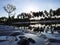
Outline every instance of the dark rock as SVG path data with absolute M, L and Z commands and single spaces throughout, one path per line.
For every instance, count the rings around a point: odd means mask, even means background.
M 18 43 L 18 45 L 29 45 L 29 40 L 25 39 L 21 39 Z
M 28 38 L 29 42 L 34 43 L 35 43 L 35 40 L 31 39 L 33 38 Z

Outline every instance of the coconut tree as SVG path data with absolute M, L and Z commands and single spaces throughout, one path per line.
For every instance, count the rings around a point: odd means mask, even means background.
M 51 8 L 49 12 L 50 18 L 53 14 L 53 10 Z
M 48 13 L 45 9 L 44 13 L 45 17 L 48 17 Z
M 14 5 L 8 4 L 6 6 L 3 7 L 5 11 L 8 13 L 8 20 L 7 20 L 7 24 L 10 24 L 12 21 L 11 21 L 11 17 L 10 16 L 12 12 L 15 12 L 16 8 Z M 14 13 L 15 14 L 15 13 Z M 14 17 L 14 16 L 13 17 Z
M 35 17 L 39 17 L 39 13 L 37 12 L 33 12 L 33 16 Z
M 56 14 L 55 15 L 55 10 L 50 9 L 49 13 L 50 17 L 54 17 Z
M 56 11 L 56 15 L 60 15 L 60 9 L 59 7 Z
M 16 7 L 14 5 L 8 4 L 2 8 L 4 8 L 4 9 L 8 14 L 10 16 L 12 12 L 16 10 Z
M 39 10 L 39 16 L 43 16 L 43 11 L 40 12 Z

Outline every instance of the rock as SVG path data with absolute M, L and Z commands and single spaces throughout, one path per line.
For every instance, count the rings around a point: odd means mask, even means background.
M 29 45 L 29 40 L 25 39 L 21 39 L 18 43 L 18 45 Z

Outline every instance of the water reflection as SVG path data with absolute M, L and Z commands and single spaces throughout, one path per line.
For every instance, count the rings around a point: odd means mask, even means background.
M 42 32 L 47 32 L 45 33 L 49 32 L 53 33 L 56 32 L 60 32 L 59 29 L 60 31 L 60 24 L 52 24 L 48 25 L 44 24 L 35 24 L 35 25 L 23 26 L 18 27 L 21 29 L 28 30 L 36 32 L 36 31 L 41 33 Z

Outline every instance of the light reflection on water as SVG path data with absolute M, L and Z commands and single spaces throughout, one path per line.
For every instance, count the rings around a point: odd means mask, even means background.
M 32 27 L 44 27 L 46 25 L 36 24 L 34 25 L 29 25 Z
M 14 27 L 15 29 L 18 29 L 19 28 L 19 29 L 29 30 L 29 29 L 33 31 L 34 30 L 34 28 L 38 28 L 39 27 L 40 29 L 43 29 L 46 30 L 47 28 L 49 30 L 53 29 L 53 27 L 58 27 L 59 26 L 60 27 L 60 24 L 52 24 L 52 25 L 46 25 L 44 24 L 42 25 L 42 24 L 29 25 L 29 26 L 20 26 L 20 27 Z M 1 25 L 0 28 L 2 28 Z M 4 39 L 3 37 L 2 39 Z M 8 28 L 8 26 L 7 27 Z M 51 27 L 51 26 L 53 26 Z M 41 27 L 43 27 L 41 28 Z M 31 29 L 31 28 L 33 28 Z M 26 32 L 24 31 L 24 32 Z M 12 26 L 11 26 L 12 27 Z M 30 27 L 30 28 L 29 28 Z M 10 29 L 10 28 L 9 28 Z M 32 35 L 31 35 L 32 36 Z
M 60 30 L 59 26 L 60 28 L 60 24 L 53 24 L 49 25 L 41 24 L 35 24 L 35 25 L 23 26 L 21 27 L 20 25 L 19 29 L 29 30 L 32 31 L 36 31 L 41 32 L 42 31 L 43 32 L 47 32 L 47 31 L 49 32 L 54 31 L 52 33 L 57 31 L 57 29 L 59 33 L 60 31 L 58 30 Z M 44 30 L 45 31 L 43 31 L 43 30 Z M 41 31 L 40 31 L 40 30 L 41 30 Z
M 43 27 L 48 27 L 53 26 L 51 27 L 56 27 L 60 26 L 60 24 L 56 24 L 48 25 L 42 24 L 44 25 L 40 24 L 35 24 L 35 25 L 23 26 L 18 27 L 21 29 L 28 29 L 29 27 L 33 27 L 31 28 L 36 27 L 40 27 L 45 28 Z
M 3 27 L 3 26 L 0 26 L 0 31 L 2 28 L 5 28 L 5 29 L 10 28 L 8 30 L 11 31 L 11 29 L 14 30 L 14 28 L 17 30 L 21 29 L 21 30 L 29 30 L 29 31 L 34 31 L 34 29 L 36 29 L 35 31 L 37 30 L 37 31 L 40 31 L 40 30 L 54 30 L 55 27 L 60 27 L 60 24 L 51 24 L 51 25 L 46 25 L 46 24 L 35 24 L 35 25 L 30 24 L 29 26 L 26 26 L 24 25 L 24 26 L 20 26 L 21 27 L 5 26 Z M 58 29 L 60 29 L 58 28 Z M 37 29 L 38 28 L 38 29 Z M 9 30 L 10 29 L 10 30 Z

